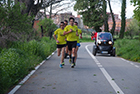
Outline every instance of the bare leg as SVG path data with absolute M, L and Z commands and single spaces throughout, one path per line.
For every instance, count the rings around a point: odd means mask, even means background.
M 72 48 L 72 56 L 73 62 L 71 63 L 76 63 L 74 62 L 76 53 L 76 48 Z
M 64 57 L 65 53 L 64 54 L 65 50 L 65 47 L 63 47 L 62 50 L 61 62 L 61 65 L 64 61 Z
M 57 55 L 60 56 L 61 52 L 61 48 L 57 48 Z
M 68 55 L 68 46 L 66 46 L 66 50 L 65 50 Z
M 77 55 L 78 49 L 79 47 L 77 45 L 75 53 L 75 58 L 74 62 L 76 63 Z

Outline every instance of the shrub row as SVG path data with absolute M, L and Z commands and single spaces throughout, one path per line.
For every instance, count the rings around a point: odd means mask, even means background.
M 18 42 L 10 44 L 11 48 L 7 49 L 0 49 L 1 50 L 0 57 L 0 94 L 3 94 L 7 92 L 11 87 L 15 85 L 23 78 L 32 70 L 33 70 L 36 65 L 38 64 L 54 51 L 56 49 L 56 45 L 54 40 L 51 40 L 50 42 L 49 38 L 45 37 L 44 37 L 39 41 L 33 40 L 29 42 L 22 43 Z
M 121 40 L 117 39 L 119 40 L 115 41 L 116 52 L 118 56 L 119 56 L 132 61 L 140 62 L 140 52 L 139 54 L 140 48 L 140 41 L 135 39 L 134 40 L 126 39 Z

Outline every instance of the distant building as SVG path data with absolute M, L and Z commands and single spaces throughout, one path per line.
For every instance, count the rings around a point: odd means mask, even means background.
M 119 14 L 114 14 L 114 16 L 116 23 L 115 32 L 120 32 L 121 28 L 121 19 L 119 18 Z M 108 22 L 109 32 L 111 30 L 113 25 L 113 21 L 112 18 L 111 13 L 107 13 L 108 15 Z M 126 18 L 126 29 L 127 27 L 128 22 Z M 101 28 L 104 32 L 104 24 Z
M 77 21 L 79 25 L 79 26 L 77 27 L 82 28 L 84 27 L 83 22 L 79 14 L 76 18 L 73 14 L 72 16 L 72 12 L 66 12 L 68 13 L 63 13 L 57 14 L 54 16 L 53 14 L 51 18 L 55 24 L 59 27 L 60 22 L 66 20 L 70 21 L 69 20 L 70 16 L 71 17 L 75 18 L 75 21 Z M 40 12 L 40 14 L 39 12 L 35 18 L 34 25 L 35 30 L 39 29 L 38 28 L 37 23 L 39 23 L 39 20 L 46 18 L 44 17 L 49 18 L 49 15 L 44 15 L 44 13 Z

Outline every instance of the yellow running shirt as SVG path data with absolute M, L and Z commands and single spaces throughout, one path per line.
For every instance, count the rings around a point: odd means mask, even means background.
M 66 40 L 65 42 L 66 37 L 67 36 L 63 35 L 64 32 L 65 31 L 60 28 L 58 28 L 54 33 L 56 36 L 57 34 L 57 39 L 59 42 L 60 43 L 55 43 L 59 45 L 60 44 L 61 45 L 62 44 L 66 44 Z
M 78 29 L 78 35 L 79 35 L 82 33 L 81 29 Z M 79 38 L 79 36 L 78 36 L 77 37 L 77 43 L 80 43 Z
M 76 25 L 70 26 L 72 25 L 67 25 L 64 30 L 66 32 L 70 31 L 70 29 L 74 30 L 72 32 L 67 34 L 67 41 L 77 41 L 77 38 L 76 31 L 78 31 L 78 27 Z

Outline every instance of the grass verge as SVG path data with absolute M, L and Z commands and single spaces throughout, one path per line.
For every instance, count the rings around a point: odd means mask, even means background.
M 117 56 L 121 57 L 128 60 L 138 62 L 140 63 L 140 41 L 137 39 L 132 39 L 134 40 L 128 39 L 117 39 L 115 42 L 114 47 L 116 47 L 116 52 Z M 95 42 L 89 37 L 82 37 L 84 38 L 80 39 L 80 42 Z
M 135 39 L 134 40 L 128 39 L 121 39 L 123 40 L 119 39 L 116 41 L 115 40 L 115 45 L 114 45 L 116 48 L 116 54 L 121 57 L 131 61 L 140 62 L 140 51 L 139 53 L 140 49 L 140 41 Z
M 14 42 L 10 44 L 10 48 L 6 49 L 1 49 L 0 54 L 0 94 L 4 94 L 9 91 L 10 88 L 17 84 L 22 79 L 32 70 L 34 70 L 35 66 L 36 66 L 48 56 L 56 49 L 56 44 L 55 40 L 51 40 L 50 42 L 49 38 L 45 37 L 43 37 L 40 41 L 32 40 L 28 42 L 20 43 L 22 42 Z

